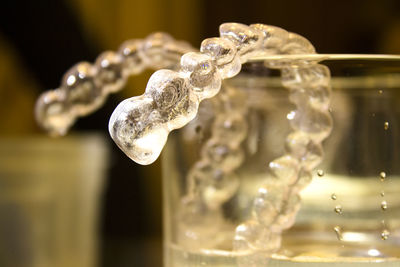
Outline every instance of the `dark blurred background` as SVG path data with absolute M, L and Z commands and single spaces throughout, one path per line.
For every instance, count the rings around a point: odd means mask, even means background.
M 26 136 L 34 134 L 42 134 L 33 121 L 33 109 L 35 98 L 44 90 L 57 87 L 64 72 L 78 61 L 93 61 L 102 50 L 115 49 L 126 39 L 144 37 L 153 31 L 167 31 L 176 38 L 186 40 L 198 47 L 202 39 L 218 35 L 218 25 L 224 22 L 261 23 L 276 25 L 309 38 L 320 53 L 377 53 L 400 54 L 400 0 L 313 1 L 309 0 L 296 1 L 282 0 L 277 1 L 177 0 L 68 0 L 38 0 L 34 1 L 3 1 L 0 10 L 0 136 Z M 102 200 L 100 265 L 104 267 L 145 266 L 161 266 L 161 243 L 162 227 L 160 162 L 144 167 L 132 162 L 110 142 L 111 155 L 107 183 Z M 94 114 L 78 121 L 72 132 L 98 131 L 107 137 L 107 120 L 115 106 L 124 98 L 143 93 L 150 71 L 132 79 L 124 91 L 110 97 L 105 107 Z

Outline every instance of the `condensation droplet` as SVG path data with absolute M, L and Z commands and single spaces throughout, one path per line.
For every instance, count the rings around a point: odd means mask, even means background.
M 385 192 L 383 190 L 380 194 L 381 197 L 384 197 L 385 196 Z
M 332 201 L 333 200 L 336 200 L 337 199 L 337 195 L 333 193 L 331 196 Z
M 380 171 L 380 177 L 381 181 L 384 181 L 386 177 L 386 173 L 382 171 L 381 173 Z
M 388 130 L 389 128 L 389 122 L 385 122 L 384 125 L 384 130 Z
M 386 229 L 384 229 L 381 233 L 381 239 L 383 240 L 387 240 L 390 234 L 390 232 Z
M 324 171 L 320 169 L 321 170 L 317 170 L 317 174 L 319 177 L 323 177 L 324 175 Z
M 343 237 L 342 236 L 342 231 L 340 226 L 336 226 L 333 228 L 336 234 L 338 240 L 341 241 L 342 241 Z
M 338 214 L 342 214 L 343 213 L 342 206 L 341 205 L 337 205 L 334 209 L 334 211 Z
M 385 200 L 381 202 L 381 208 L 383 211 L 387 210 L 387 208 L 388 206 L 386 201 Z
M 287 114 L 287 119 L 289 120 L 293 120 L 296 114 L 294 111 L 291 111 L 291 112 Z

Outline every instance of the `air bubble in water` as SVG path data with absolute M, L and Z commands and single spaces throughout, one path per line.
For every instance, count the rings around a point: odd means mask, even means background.
M 385 192 L 383 190 L 380 194 L 381 197 L 384 197 L 385 196 Z
M 384 125 L 384 130 L 388 130 L 389 128 L 389 122 L 385 122 Z
M 342 206 L 341 205 L 337 205 L 334 209 L 334 211 L 338 214 L 342 214 L 343 210 L 342 211 Z
M 324 175 L 324 171 L 320 169 L 321 170 L 317 170 L 317 174 L 319 177 L 323 177 Z
M 390 234 L 390 232 L 386 229 L 384 229 L 381 233 L 381 239 L 383 240 L 387 240 Z
M 342 230 L 340 226 L 336 226 L 332 229 L 334 230 L 339 241 L 342 241 L 343 237 L 342 236 Z
M 332 201 L 333 200 L 336 200 L 337 198 L 337 196 L 334 192 L 331 196 Z
M 386 177 L 386 173 L 382 171 L 381 173 L 380 171 L 380 177 L 381 181 L 384 181 Z
M 387 210 L 387 208 L 388 206 L 386 201 L 385 200 L 381 202 L 381 208 L 383 211 Z

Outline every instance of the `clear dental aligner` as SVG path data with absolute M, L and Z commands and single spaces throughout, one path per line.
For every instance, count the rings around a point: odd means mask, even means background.
M 127 99 L 120 103 L 110 118 L 109 131 L 116 144 L 134 161 L 141 164 L 150 164 L 156 160 L 165 144 L 170 131 L 184 126 L 196 116 L 199 103 L 204 99 L 213 97 L 219 92 L 222 79 L 233 77 L 240 72 L 241 65 L 253 56 L 282 53 L 293 54 L 304 52 L 314 53 L 315 51 L 311 44 L 303 37 L 276 27 L 257 24 L 249 26 L 236 23 L 225 23 L 220 26 L 220 38 L 208 38 L 202 42 L 200 52 L 190 52 L 183 55 L 180 64 L 180 69 L 176 71 L 168 70 L 158 70 L 150 78 L 145 91 L 143 95 Z
M 160 70 L 153 74 L 149 81 L 144 95 L 125 100 L 115 110 L 110 120 L 109 129 L 112 137 L 119 147 L 133 160 L 142 164 L 150 164 L 158 157 L 170 131 L 182 127 L 194 118 L 201 100 L 212 97 L 218 93 L 222 79 L 233 77 L 240 71 L 241 67 L 250 57 L 268 54 L 306 54 L 315 53 L 313 46 L 303 37 L 276 27 L 258 24 L 248 26 L 235 23 L 227 23 L 220 26 L 220 38 L 205 39 L 201 45 L 200 53 L 186 53 L 181 59 L 181 67 L 179 71 Z M 270 163 L 270 168 L 275 179 L 261 187 L 255 199 L 252 218 L 237 228 L 234 243 L 234 250 L 241 251 L 260 252 L 264 255 L 279 249 L 281 232 L 292 225 L 299 207 L 300 200 L 298 192 L 311 181 L 310 171 L 321 161 L 323 153 L 321 143 L 330 133 L 332 121 L 328 110 L 330 90 L 329 85 L 330 74 L 327 68 L 321 65 L 300 60 L 295 62 L 265 62 L 269 67 L 282 69 L 282 84 L 290 90 L 290 100 L 296 104 L 297 110 L 288 115 L 294 130 L 288 137 L 286 145 L 286 154 Z M 192 173 L 189 176 L 189 184 L 196 184 L 190 190 L 204 196 L 207 187 L 198 187 Z M 199 172 L 195 175 L 201 175 L 210 170 L 202 160 L 192 171 Z M 217 210 L 224 200 L 213 203 L 206 203 L 210 209 Z M 242 162 L 238 161 L 232 166 L 227 165 L 231 172 Z M 187 207 L 196 209 L 193 202 L 189 202 Z M 211 139 L 210 143 L 222 144 L 222 140 L 216 141 Z M 250 261 L 254 261 L 254 257 L 249 257 Z M 212 176 L 203 175 L 213 180 Z M 212 171 L 217 170 L 214 165 Z
M 131 75 L 135 75 L 140 73 L 146 68 L 154 69 L 167 68 L 174 68 L 179 61 L 182 55 L 190 51 L 195 51 L 195 49 L 185 42 L 173 39 L 169 34 L 159 32 L 150 35 L 146 38 L 142 40 L 138 39 L 134 39 L 124 42 L 116 52 L 110 51 L 103 52 L 96 60 L 94 64 L 87 62 L 80 62 L 67 71 L 62 80 L 60 87 L 54 90 L 50 90 L 43 93 L 36 102 L 35 113 L 36 119 L 40 126 L 54 136 L 65 135 L 78 117 L 86 116 L 101 107 L 109 94 L 120 91 L 125 84 L 127 79 Z

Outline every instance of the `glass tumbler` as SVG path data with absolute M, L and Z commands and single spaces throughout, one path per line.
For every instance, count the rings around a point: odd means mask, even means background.
M 92 134 L 88 135 L 73 135 L 60 139 L 51 139 L 47 137 L 34 136 L 1 138 L 0 143 L 0 267 L 93 267 L 97 266 L 98 229 L 100 202 L 108 160 L 108 152 L 106 140 L 101 135 Z
M 164 237 L 165 267 L 188 266 L 239 266 L 240 258 L 244 256 L 232 247 L 236 227 L 250 218 L 256 193 L 262 182 L 272 178 L 268 166 L 269 162 L 283 155 L 285 140 L 291 130 L 289 122 L 294 106 L 288 99 L 288 89 L 283 88 L 279 70 L 267 67 L 272 62 L 280 63 L 301 60 L 322 64 L 328 67 L 331 73 L 331 102 L 329 110 L 333 119 L 333 128 L 329 137 L 323 142 L 324 154 L 323 160 L 313 172 L 312 182 L 301 191 L 301 206 L 293 226 L 283 232 L 280 249 L 265 258 L 269 258 L 267 266 L 350 266 L 400 266 L 400 57 L 381 55 L 300 55 L 296 56 L 272 56 L 255 59 L 245 65 L 238 76 L 225 82 L 218 98 L 202 102 L 198 115 L 195 120 L 181 130 L 172 132 L 163 155 L 164 207 Z M 202 162 L 209 149 L 216 149 L 224 158 L 224 147 L 208 144 L 214 132 L 220 130 L 215 125 L 222 127 L 244 127 L 244 137 L 239 141 L 241 154 L 232 160 L 237 160 L 234 178 L 222 181 L 218 172 L 209 172 L 216 183 L 204 192 L 195 192 L 200 180 L 190 179 L 194 168 L 202 168 Z M 194 204 L 189 197 L 188 191 L 214 200 L 209 207 Z M 243 124 L 218 124 L 222 116 L 233 113 L 240 117 Z M 237 142 L 236 137 L 227 135 L 228 142 Z M 213 158 L 217 163 L 222 158 Z

